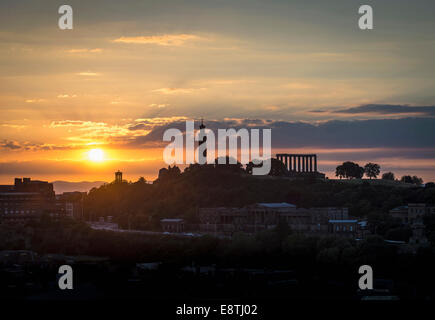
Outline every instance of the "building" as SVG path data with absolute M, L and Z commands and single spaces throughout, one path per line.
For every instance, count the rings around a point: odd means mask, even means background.
M 118 170 L 119 171 L 115 172 L 115 183 L 122 183 L 123 179 L 122 174 L 122 172 Z
M 201 123 L 199 127 L 200 131 L 199 130 L 200 137 L 202 134 L 202 138 L 198 143 L 198 147 L 200 151 L 202 149 L 201 145 L 206 144 L 207 138 L 206 134 L 205 133 L 205 129 L 206 127 L 203 122 L 203 119 L 201 119 Z M 202 155 L 202 159 L 204 159 L 204 161 L 207 157 L 207 152 L 206 145 L 204 145 Z
M 15 182 L 14 185 L 4 185 L 0 186 L 0 215 L 3 220 L 18 221 L 26 218 L 30 218 L 43 213 L 47 213 L 50 214 L 56 212 L 56 199 L 52 184 L 45 181 L 32 180 L 29 178 L 15 178 Z
M 285 221 L 294 232 L 309 234 L 337 234 L 356 237 L 359 227 L 358 220 L 349 218 L 347 208 L 326 207 L 324 208 L 297 208 L 295 205 L 287 203 L 259 203 L 239 208 L 220 207 L 214 208 L 199 208 L 199 218 L 200 222 L 199 226 L 200 232 L 230 236 L 236 232 L 254 233 L 273 228 L 277 226 L 280 221 Z
M 286 169 L 289 176 L 294 177 L 304 177 L 325 178 L 325 174 L 318 172 L 317 163 L 317 154 L 276 154 L 276 159 L 282 162 Z
M 81 192 L 77 191 L 75 192 L 65 192 L 59 195 L 56 195 L 56 204 L 57 208 L 56 213 L 57 215 L 62 216 L 70 217 L 76 219 L 83 219 L 84 215 L 83 201 L 86 194 L 86 192 Z
M 400 206 L 390 210 L 389 212 L 392 217 L 400 220 L 402 224 L 408 224 L 408 206 Z
M 420 218 L 414 222 L 411 227 L 412 229 L 412 235 L 409 240 L 409 245 L 414 247 L 415 248 L 428 245 L 428 239 L 426 238 L 425 231 L 425 226 L 423 223 L 421 218 Z
M 162 219 L 160 220 L 162 229 L 165 232 L 177 233 L 181 233 L 185 231 L 184 230 L 185 224 L 184 219 L 179 219 L 176 218 L 172 219 Z
M 406 206 L 401 206 L 394 208 L 389 211 L 392 217 L 399 219 L 403 225 L 411 225 L 415 222 L 422 218 L 427 214 L 435 214 L 435 205 L 430 205 L 422 203 L 410 203 Z
M 347 219 L 345 220 L 329 220 L 328 223 L 329 233 L 342 235 L 343 236 L 353 236 L 356 232 L 358 228 L 358 220 L 356 219 Z

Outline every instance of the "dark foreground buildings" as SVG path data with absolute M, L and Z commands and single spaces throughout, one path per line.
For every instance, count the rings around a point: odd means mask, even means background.
M 15 178 L 15 185 L 0 185 L 0 222 L 6 222 L 11 223 L 20 222 L 37 217 L 43 214 L 47 214 L 56 217 L 65 216 L 81 219 L 83 216 L 83 195 L 86 193 L 78 192 L 67 192 L 60 195 L 55 195 L 53 184 L 45 181 L 33 180 L 29 178 Z
M 29 178 L 15 178 L 15 182 L 14 185 L 0 185 L 0 214 L 2 219 L 13 220 L 27 218 L 46 213 L 53 213 L 56 208 L 56 199 L 52 184 L 45 181 L 32 180 Z
M 199 226 L 200 232 L 220 235 L 231 236 L 235 233 L 239 232 L 250 233 L 255 233 L 276 227 L 281 222 L 285 222 L 294 232 L 310 235 L 323 235 L 332 234 L 354 238 L 363 238 L 365 234 L 365 223 L 359 221 L 355 218 L 349 216 L 347 208 L 336 207 L 306 208 L 297 208 L 295 205 L 287 203 L 257 203 L 257 204 L 246 206 L 241 208 L 221 207 L 199 209 L 199 218 L 200 222 Z

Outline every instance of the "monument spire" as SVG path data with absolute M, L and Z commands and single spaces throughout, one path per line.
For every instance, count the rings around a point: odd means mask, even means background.
M 203 122 L 203 118 L 201 118 L 201 123 L 199 127 L 202 132 L 203 136 L 202 140 L 199 141 L 199 146 L 200 146 L 205 143 L 206 143 L 207 137 L 205 134 L 205 129 L 206 127 Z M 207 156 L 207 149 L 205 148 L 203 152 L 203 157 L 206 158 Z

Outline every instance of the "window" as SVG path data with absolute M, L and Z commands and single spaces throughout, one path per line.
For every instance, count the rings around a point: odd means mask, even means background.
M 353 226 L 350 226 L 350 231 L 353 231 Z

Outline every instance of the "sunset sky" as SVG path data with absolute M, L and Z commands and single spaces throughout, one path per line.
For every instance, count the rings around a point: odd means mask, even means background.
M 162 135 L 165 128 L 182 127 L 184 119 L 204 119 L 209 128 L 250 127 L 271 128 L 274 151 L 319 153 L 319 169 L 329 175 L 340 162 L 351 160 L 364 164 L 369 161 L 380 163 L 382 171 L 423 176 L 425 181 L 435 180 L 435 2 L 431 0 L 396 0 L 364 1 L 374 9 L 374 31 L 358 30 L 358 11 L 361 1 L 348 0 L 310 1 L 203 0 L 193 1 L 66 1 L 74 9 L 74 30 L 58 29 L 58 8 L 64 1 L 25 1 L 1 0 L 0 7 L 0 184 L 12 183 L 15 176 L 28 176 L 36 179 L 82 181 L 98 180 L 111 181 L 115 170 L 122 170 L 126 179 L 136 180 L 140 175 L 152 180 L 162 165 Z

